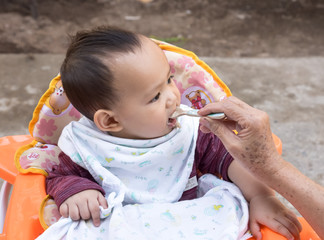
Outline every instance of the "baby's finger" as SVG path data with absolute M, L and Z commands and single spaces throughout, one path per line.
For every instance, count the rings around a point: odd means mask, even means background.
M 86 220 L 90 219 L 91 215 L 91 214 L 88 207 L 86 203 L 82 204 L 84 205 L 80 205 L 78 206 L 80 214 L 81 219 Z
M 65 203 L 61 204 L 61 205 L 59 209 L 60 214 L 64 217 L 66 218 L 70 215 L 68 215 L 69 208 L 68 210 L 68 205 Z
M 281 223 L 284 221 L 279 222 L 277 219 L 273 219 L 275 220 L 268 224 L 268 227 L 272 229 L 274 231 L 280 234 L 285 237 L 289 240 L 297 239 L 300 240 L 299 233 L 300 232 L 296 233 L 293 234 L 290 229 L 289 229 L 285 226 L 290 224 L 284 223 L 286 224 Z
M 279 229 L 278 233 L 282 234 L 283 235 L 289 239 L 301 240 L 300 239 L 299 230 L 297 226 L 296 226 L 294 222 L 293 222 L 288 218 L 281 218 L 280 221 L 276 219 L 281 226 Z M 289 235 L 291 235 L 295 238 L 288 238 Z M 284 234 L 286 231 L 290 233 L 286 235 Z
M 99 205 L 103 207 L 104 209 L 108 208 L 108 204 L 106 199 L 105 198 L 102 194 L 99 194 L 98 199 Z
M 97 199 L 92 199 L 94 200 L 89 200 L 88 203 L 88 208 L 90 212 L 91 216 L 91 217 L 93 221 L 94 226 L 98 227 L 100 224 L 100 216 L 99 201 L 98 203 Z
M 80 219 L 80 215 L 78 206 L 74 204 L 70 204 L 69 207 L 69 216 L 70 216 L 72 220 L 76 221 Z
M 252 234 L 257 240 L 261 240 L 262 239 L 262 235 L 259 224 L 258 223 L 253 221 L 254 222 L 250 221 L 250 230 Z
M 290 214 L 287 214 L 286 217 L 290 219 L 295 225 L 298 229 L 300 233 L 302 230 L 302 226 L 300 222 L 298 220 L 296 216 L 293 212 L 289 211 Z

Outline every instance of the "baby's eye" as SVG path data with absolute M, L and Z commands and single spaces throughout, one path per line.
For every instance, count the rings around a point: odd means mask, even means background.
M 159 99 L 160 95 L 160 93 L 159 93 L 149 102 L 151 103 L 155 102 Z
M 167 83 L 168 81 L 168 83 L 169 85 L 174 77 L 172 74 L 168 79 Z

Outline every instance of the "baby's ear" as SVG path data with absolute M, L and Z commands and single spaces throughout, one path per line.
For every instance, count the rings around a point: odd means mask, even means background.
M 102 131 L 107 132 L 118 132 L 122 130 L 123 128 L 119 121 L 117 120 L 115 115 L 113 111 L 109 110 L 100 109 L 96 111 L 94 115 L 94 122 L 97 127 Z

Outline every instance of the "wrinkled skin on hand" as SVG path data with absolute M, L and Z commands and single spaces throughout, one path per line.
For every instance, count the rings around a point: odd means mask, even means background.
M 206 133 L 211 132 L 218 136 L 225 146 L 229 153 L 243 165 L 256 175 L 260 175 L 267 171 L 267 174 L 273 174 L 280 169 L 282 160 L 275 148 L 270 127 L 268 115 L 264 112 L 254 108 L 243 102 L 235 97 L 232 96 L 220 102 L 209 104 L 199 111 L 200 115 L 204 116 L 214 112 L 224 112 L 227 118 L 226 120 L 213 120 L 203 116 L 200 121 L 201 125 L 201 130 Z M 232 131 L 237 130 L 237 135 Z M 274 160 L 277 164 L 272 164 Z

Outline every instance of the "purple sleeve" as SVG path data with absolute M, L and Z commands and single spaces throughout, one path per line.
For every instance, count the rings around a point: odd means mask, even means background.
M 201 174 L 210 173 L 222 178 L 227 181 L 231 181 L 228 176 L 228 169 L 233 160 L 232 156 L 228 153 L 224 146 L 217 136 L 213 134 L 204 134 L 199 129 L 196 145 L 194 162 L 192 171 L 189 178 L 191 178 L 195 176 L 199 177 Z M 184 192 L 179 201 L 193 199 L 197 197 L 196 195 L 197 187 L 191 189 Z
M 221 177 L 226 181 L 230 181 L 228 174 L 228 169 L 233 160 L 233 158 L 227 151 L 222 143 L 217 136 L 211 133 L 205 134 L 199 130 L 198 135 L 196 146 L 195 159 L 197 168 L 202 174 L 209 173 L 215 174 Z
M 53 197 L 55 202 L 58 207 L 68 198 L 75 194 L 88 189 L 94 189 L 100 191 L 104 196 L 105 192 L 101 186 L 96 182 L 88 171 L 75 163 L 66 155 L 62 152 L 59 156 L 60 164 L 53 167 L 53 170 L 51 171 L 46 179 L 46 190 L 49 195 Z

